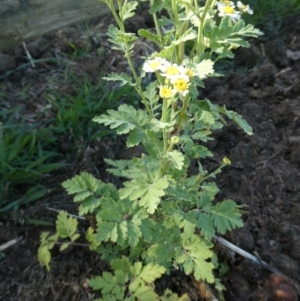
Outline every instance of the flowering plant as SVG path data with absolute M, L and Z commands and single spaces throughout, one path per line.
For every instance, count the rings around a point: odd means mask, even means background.
M 140 96 L 145 110 L 124 104 L 116 110 L 110 110 L 105 114 L 94 118 L 94 121 L 109 126 L 120 135 L 127 135 L 127 147 L 142 145 L 144 150 L 142 156 L 128 160 L 105 160 L 110 165 L 109 172 L 124 179 L 123 187 L 118 189 L 112 184 L 102 182 L 86 172 L 64 182 L 63 186 L 69 194 L 75 194 L 74 201 L 80 202 L 79 215 L 95 214 L 96 227 L 87 229 L 86 236 L 91 250 L 95 250 L 104 259 L 110 262 L 112 270 L 90 280 L 89 284 L 95 289 L 101 290 L 102 300 L 179 300 L 169 290 L 162 296 L 158 296 L 153 287 L 154 280 L 175 269 L 181 269 L 195 279 L 215 284 L 218 289 L 222 287 L 216 276 L 218 264 L 211 242 L 216 232 L 221 234 L 243 225 L 239 206 L 233 201 L 228 199 L 218 203 L 214 202 L 218 189 L 213 179 L 230 161 L 227 157 L 214 172 L 204 171 L 201 161 L 212 154 L 203 144 L 209 140 L 213 130 L 222 128 L 226 123 L 226 118 L 232 120 L 248 134 L 252 134 L 251 127 L 240 115 L 221 106 L 213 104 L 208 99 L 199 99 L 198 89 L 204 87 L 203 79 L 214 76 L 221 76 L 214 71 L 214 64 L 221 58 L 233 58 L 232 50 L 240 46 L 249 47 L 245 37 L 256 37 L 263 34 L 251 25 L 246 25 L 241 18 L 242 13 L 252 13 L 250 7 L 238 1 L 236 6 L 233 1 L 224 1 L 207 0 L 202 7 L 197 0 L 150 0 L 150 9 L 155 25 L 155 30 L 139 29 L 138 35 L 126 32 L 125 21 L 134 15 L 139 1 L 119 0 L 102 0 L 110 9 L 118 26 L 111 25 L 108 30 L 109 40 L 115 49 L 122 51 L 130 66 L 131 74 L 113 73 L 105 77 L 108 81 L 115 81 L 132 86 Z M 63 212 L 58 217 L 55 236 L 42 233 L 38 259 L 49 269 L 50 251 L 59 238 L 70 238 L 71 242 L 63 242 L 62 250 L 78 238 L 76 220 Z M 157 51 L 146 58 L 139 71 L 135 68 L 132 57 L 135 43 L 140 37 L 154 44 Z M 196 161 L 198 165 L 197 173 L 189 173 L 189 166 Z M 146 74 L 150 74 L 152 81 L 146 84 L 143 80 Z

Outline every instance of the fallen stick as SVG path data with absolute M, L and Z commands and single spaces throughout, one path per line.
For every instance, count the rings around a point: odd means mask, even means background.
M 220 244 L 228 248 L 246 258 L 262 266 L 273 273 L 274 273 L 281 276 L 286 276 L 278 270 L 266 262 L 262 260 L 259 259 L 253 255 L 244 250 L 229 242 L 223 238 L 214 235 L 214 239 Z
M 22 240 L 22 237 L 18 237 L 18 238 L 13 239 L 4 244 L 0 245 L 0 251 L 2 251 L 12 246 Z

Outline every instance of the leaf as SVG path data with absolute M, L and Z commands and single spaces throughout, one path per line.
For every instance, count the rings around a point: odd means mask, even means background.
M 218 203 L 213 207 L 212 207 L 210 211 L 212 215 L 213 221 L 216 228 L 219 233 L 224 234 L 228 231 L 243 226 L 243 222 L 241 218 L 241 214 L 239 210 L 239 208 L 236 203 L 231 200 L 225 200 L 225 201 Z
M 50 271 L 50 264 L 49 266 L 51 259 L 51 254 L 47 246 L 44 245 L 43 247 L 43 245 L 39 247 L 38 252 L 38 259 L 40 263 L 40 264 L 45 266 L 48 272 Z
M 206 261 L 213 256 L 213 252 L 212 252 L 207 244 L 203 241 L 201 241 L 199 237 L 195 235 L 191 235 L 185 236 L 187 235 L 182 234 L 182 244 L 184 251 L 181 255 L 179 252 L 179 258 L 183 258 L 184 262 L 183 266 L 186 274 L 188 274 L 194 271 L 194 275 L 196 280 L 203 280 L 209 283 L 213 283 L 214 279 L 213 273 L 214 265 L 210 262 Z
M 148 264 L 143 268 L 141 272 L 138 276 L 140 278 L 146 283 L 151 283 L 162 276 L 165 272 L 165 268 L 156 264 L 151 263 L 149 264 Z
M 203 208 L 206 206 L 211 204 L 214 200 L 216 195 L 219 191 L 218 187 L 217 186 L 214 182 L 210 182 L 202 185 L 201 186 L 202 191 L 199 193 L 199 197 L 197 201 L 197 207 L 199 208 Z
M 220 109 L 221 114 L 222 113 L 225 113 L 229 119 L 230 118 L 232 120 L 245 131 L 248 135 L 252 135 L 253 133 L 252 129 L 245 119 L 242 118 L 242 116 L 235 112 L 228 110 L 224 107 Z
M 128 238 L 129 244 L 133 247 L 135 247 L 139 241 L 139 239 L 142 235 L 140 230 L 138 226 L 134 224 L 130 223 L 128 223 Z
M 197 227 L 200 229 L 201 233 L 201 234 L 207 241 L 211 241 L 212 238 L 215 232 L 215 230 L 212 217 L 209 215 L 205 213 L 200 213 L 200 215 L 197 221 Z
M 62 251 L 66 249 L 70 244 L 69 242 L 67 243 L 63 243 L 60 247 L 60 251 Z
M 136 1 L 133 1 L 129 2 L 125 2 L 123 6 L 122 7 L 121 13 L 123 21 L 124 21 L 129 18 L 135 15 L 135 13 L 134 12 L 138 4 L 138 2 Z
M 68 194 L 72 194 L 84 192 L 89 191 L 94 193 L 97 191 L 98 187 L 100 181 L 90 174 L 85 172 L 81 173 L 81 174 L 76 176 L 71 179 L 67 180 L 62 183 L 62 186 L 67 190 Z M 78 202 L 81 199 L 77 199 Z
M 187 294 L 182 295 L 179 299 L 178 297 L 179 296 L 175 294 L 169 289 L 167 289 L 164 293 L 164 295 L 162 296 L 160 296 L 160 300 L 163 301 L 190 301 L 190 300 Z
M 102 242 L 103 241 L 109 241 L 110 239 L 114 242 L 118 241 L 117 240 L 117 230 L 116 223 L 112 222 L 102 221 L 103 222 L 98 222 L 97 229 L 98 227 L 97 232 L 95 235 L 95 242 L 98 243 Z
M 203 110 L 201 113 L 200 120 L 201 120 L 205 123 L 210 124 L 214 124 L 215 121 L 213 116 L 210 112 Z
M 134 84 L 131 77 L 127 74 L 122 72 L 123 73 L 114 73 L 114 72 L 102 78 L 108 81 L 118 81 L 120 82 L 120 86 L 127 85 L 127 84 L 131 86 L 135 86 L 137 84 Z
M 114 276 L 112 273 L 104 272 L 103 273 L 101 277 L 99 276 L 93 278 L 88 281 L 89 286 L 90 286 L 95 290 L 101 290 L 102 298 L 103 296 L 103 301 L 110 300 L 124 300 L 124 294 L 126 289 L 126 285 L 125 285 L 128 280 L 128 274 L 124 273 L 123 271 L 117 270 Z
M 137 127 L 142 127 L 146 123 L 147 119 L 147 113 L 141 110 L 137 110 L 131 106 L 125 105 L 121 105 L 118 109 L 118 111 L 110 110 L 107 111 L 108 115 L 102 115 L 94 118 L 93 121 L 102 124 L 109 125 L 111 129 L 117 129 L 117 134 L 127 134 L 131 131 Z
M 201 79 L 205 79 L 207 76 L 208 75 L 214 73 L 213 65 L 214 65 L 213 61 L 212 61 L 208 59 L 202 61 L 198 64 L 196 66 L 196 72 L 197 76 Z
M 160 198 L 165 195 L 165 189 L 169 186 L 168 181 L 164 178 L 155 177 L 152 181 L 148 179 L 142 177 L 133 180 L 130 182 L 124 182 L 124 188 L 119 190 L 121 199 L 124 199 L 128 197 L 131 201 L 137 201 L 138 199 L 138 204 L 143 207 L 146 208 L 148 213 L 153 214 L 158 206 L 160 201 Z
M 78 221 L 77 219 L 72 217 L 68 217 L 68 216 L 67 212 L 64 211 L 60 211 L 59 215 L 57 216 L 56 225 L 56 230 L 60 238 L 71 238 L 75 233 L 77 229 Z
M 152 33 L 149 30 L 141 29 L 137 31 L 139 32 L 138 33 L 140 37 L 143 37 L 150 41 L 154 42 L 156 45 L 160 46 L 161 44 L 160 38 L 159 36 Z
M 194 31 L 190 32 L 186 31 L 184 35 L 182 35 L 179 39 L 172 41 L 172 45 L 178 45 L 183 42 L 190 40 L 194 40 L 197 36 L 196 32 Z
M 177 150 L 172 150 L 174 151 L 167 152 L 165 155 L 172 164 L 176 169 L 181 170 L 184 165 L 184 157 L 182 153 Z
M 155 301 L 155 300 L 159 301 L 159 299 L 158 295 L 154 292 L 153 288 L 150 287 L 145 285 L 141 285 L 133 292 L 133 296 L 137 298 L 141 301 Z M 133 287 L 133 283 L 131 283 L 129 287 L 129 289 L 132 285 Z

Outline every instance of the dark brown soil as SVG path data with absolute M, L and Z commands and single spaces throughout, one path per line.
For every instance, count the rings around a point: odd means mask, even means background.
M 250 123 L 254 131 L 253 136 L 247 136 L 232 123 L 214 135 L 216 139 L 208 145 L 214 153 L 213 160 L 209 160 L 205 163 L 207 168 L 215 168 L 225 155 L 230 158 L 232 165 L 227 167 L 217 179 L 220 190 L 219 198 L 231 198 L 247 209 L 244 215 L 245 227 L 234 231 L 226 236 L 229 241 L 272 265 L 288 278 L 274 279 L 267 270 L 238 255 L 234 257 L 230 263 L 230 271 L 223 280 L 227 290 L 225 301 L 264 300 L 295 300 L 295 292 L 300 293 L 297 287 L 300 280 L 300 54 L 300 17 L 286 20 L 284 36 L 270 38 L 266 36 L 258 42 L 253 40 L 251 48 L 237 50 L 234 65 L 222 71 L 228 76 L 208 80 L 202 96 L 239 113 Z M 3 218 L 0 230 L 0 245 L 16 237 L 23 236 L 22 242 L 4 251 L 6 257 L 0 261 L 0 300 L 14 301 L 23 300 L 37 301 L 64 300 L 92 300 L 96 295 L 87 285 L 87 279 L 94 275 L 98 275 L 107 267 L 89 249 L 76 247 L 63 254 L 54 249 L 50 274 L 38 264 L 36 254 L 39 243 L 39 236 L 42 231 L 52 231 L 51 227 L 34 226 L 26 222 L 29 217 L 54 223 L 56 214 L 47 210 L 47 206 L 66 210 L 71 213 L 76 213 L 76 208 L 64 192 L 49 194 L 45 199 Z M 86 49 L 89 55 L 84 58 L 74 58 L 70 69 L 78 75 L 87 74 L 96 83 L 101 68 L 108 71 L 124 69 L 124 58 L 119 54 L 110 52 L 107 42 L 101 40 L 100 33 L 105 32 L 103 22 L 94 21 L 88 34 L 78 26 L 64 29 L 58 32 L 27 43 L 28 50 L 35 59 L 50 58 L 61 56 L 71 52 L 66 41 L 76 44 L 79 49 Z M 20 104 L 20 99 L 16 96 L 26 84 L 30 84 L 29 96 L 23 104 L 23 113 L 30 122 L 47 104 L 45 95 L 50 86 L 51 78 L 62 79 L 63 68 L 48 62 L 39 63 L 35 68 L 27 66 L 10 74 L 7 72 L 24 64 L 24 49 L 19 46 L 0 54 L 0 78 L 2 78 L 2 90 L 12 96 L 8 103 L 0 100 L 1 107 L 12 107 Z M 191 300 L 203 300 L 194 288 L 192 282 L 175 280 L 180 286 L 179 291 L 189 291 Z M 54 175 L 51 184 L 56 186 L 74 173 L 85 167 L 75 167 L 64 174 Z M 73 90 L 66 82 L 57 80 L 54 86 L 59 93 L 67 93 Z M 142 42 L 136 50 L 136 58 L 152 50 Z M 106 146 L 104 157 L 108 154 L 112 157 L 116 156 L 116 145 Z M 279 298 L 278 288 L 291 292 L 292 297 Z

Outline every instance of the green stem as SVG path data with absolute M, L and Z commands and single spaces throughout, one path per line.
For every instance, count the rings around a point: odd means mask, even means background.
M 180 115 L 178 123 L 177 128 L 175 131 L 175 135 L 179 134 L 181 130 L 181 125 L 184 119 L 185 119 L 187 107 L 188 107 L 188 99 L 186 96 L 183 101 L 183 105 L 181 111 L 180 109 L 179 117 Z
M 136 83 L 135 89 L 141 97 L 146 109 L 151 118 L 153 117 L 153 113 L 146 100 L 142 90 L 141 81 L 140 77 L 138 76 L 134 66 L 130 52 L 130 48 L 128 42 L 126 42 L 125 56 L 128 62 Z M 120 30 L 124 33 L 126 33 L 125 28 L 124 21 L 121 16 L 119 17 L 117 13 L 113 4 L 113 0 L 108 3 L 108 5 L 118 25 Z M 121 10 L 121 3 L 118 1 L 119 10 Z
M 121 31 L 125 32 L 125 28 L 123 23 L 121 19 L 118 15 L 116 11 L 114 6 L 113 1 L 111 1 L 108 3 L 107 4 L 113 15 Z
M 155 13 L 153 14 L 152 14 L 156 30 L 157 34 L 159 36 L 160 44 L 161 49 L 164 45 L 163 46 L 163 41 L 161 32 L 160 28 L 158 24 L 157 14 Z M 154 0 L 149 1 L 151 2 L 151 6 L 152 4 L 153 6 Z
M 168 106 L 167 100 L 163 100 L 162 117 L 162 122 L 167 122 L 167 118 Z M 164 151 L 166 153 L 168 151 L 167 134 L 167 132 L 165 128 L 163 130 Z

